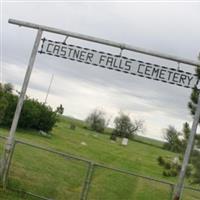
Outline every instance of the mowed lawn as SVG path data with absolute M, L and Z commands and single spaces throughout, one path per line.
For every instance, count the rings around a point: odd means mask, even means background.
M 137 174 L 176 183 L 176 178 L 169 178 L 163 177 L 162 173 L 163 169 L 158 165 L 157 160 L 158 156 L 173 158 L 176 154 L 160 149 L 162 143 L 137 137 L 140 142 L 134 141 L 129 141 L 128 147 L 120 146 L 120 138 L 115 144 L 109 140 L 109 135 L 101 134 L 86 130 L 82 122 L 63 117 L 52 132 L 52 138 L 41 137 L 36 131 L 29 131 L 19 130 L 16 135 L 16 138 L 37 145 L 53 149 L 87 159 L 100 164 L 133 172 Z M 76 200 L 80 199 L 81 193 L 85 179 L 88 165 L 84 162 L 66 158 L 41 150 L 36 149 L 32 147 L 17 143 L 10 171 L 8 184 L 9 188 L 27 191 L 47 198 L 62 200 Z M 127 175 L 107 169 L 95 166 L 88 195 L 88 199 L 93 200 L 155 200 L 160 199 L 164 200 L 171 199 L 171 187 L 167 185 L 134 176 Z M 0 189 L 0 199 L 37 199 L 10 190 L 5 192 Z M 184 194 L 184 200 L 200 200 L 200 193 L 187 190 Z M 4 129 L 0 129 L 0 135 L 8 135 L 8 130 Z M 70 129 L 71 122 L 77 125 L 75 130 Z M 0 155 L 2 152 L 3 140 L 0 139 Z

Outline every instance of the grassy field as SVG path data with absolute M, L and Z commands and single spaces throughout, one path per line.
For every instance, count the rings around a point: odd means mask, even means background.
M 162 176 L 163 169 L 157 163 L 157 156 L 161 156 L 172 158 L 177 155 L 160 148 L 162 144 L 160 142 L 140 137 L 135 138 L 138 141 L 130 141 L 127 147 L 120 146 L 120 140 L 113 144 L 109 139 L 109 135 L 105 135 L 86 130 L 83 123 L 80 121 L 68 118 L 63 118 L 57 125 L 52 132 L 52 138 L 41 137 L 36 131 L 29 131 L 19 130 L 16 135 L 17 139 L 53 149 L 91 160 L 104 165 L 130 171 L 142 175 L 176 183 L 176 178 L 166 178 Z M 61 200 L 79 200 L 87 171 L 87 164 L 83 162 L 65 158 L 48 152 L 36 149 L 32 147 L 17 143 L 10 171 L 8 184 L 9 188 L 13 188 L 26 191 L 49 198 Z M 99 167 L 95 167 L 89 192 L 88 199 L 93 200 L 155 200 L 160 199 L 164 200 L 170 199 L 171 193 L 171 188 L 167 185 L 152 181 L 148 181 L 142 178 L 126 175 Z M 0 189 L 0 199 L 10 200 L 31 199 L 37 199 L 24 195 L 11 191 L 4 192 Z M 200 200 L 200 193 L 187 190 L 184 193 L 184 200 Z M 8 130 L 0 128 L 0 135 L 8 135 Z M 70 130 L 70 123 L 76 124 L 76 130 Z M 2 152 L 3 140 L 0 140 L 0 155 Z

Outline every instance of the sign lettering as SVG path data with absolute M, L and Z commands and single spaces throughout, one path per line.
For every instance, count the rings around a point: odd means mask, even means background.
M 189 72 L 187 72 L 173 68 L 168 68 L 164 66 L 148 63 L 142 61 L 129 58 L 126 57 L 103 52 L 81 47 L 50 40 L 43 38 L 42 41 L 41 50 L 38 52 L 41 53 L 63 58 L 75 61 L 93 65 L 108 69 L 122 72 L 138 76 L 163 82 L 180 86 L 188 88 L 193 88 L 198 84 L 198 79 L 196 75 Z

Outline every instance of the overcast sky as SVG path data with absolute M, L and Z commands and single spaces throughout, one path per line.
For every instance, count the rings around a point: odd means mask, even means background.
M 1 5 L 1 32 L 2 36 L 1 41 L 1 66 L 3 74 L 3 82 L 10 82 L 19 90 L 21 86 L 36 34 L 35 30 L 16 26 L 8 23 L 9 18 L 17 19 L 49 26 L 102 38 L 178 56 L 190 59 L 197 61 L 197 57 L 200 50 L 200 3 L 196 2 L 175 3 L 131 2 L 116 3 L 116 2 L 43 2 L 34 1 L 20 2 L 3 1 Z M 184 121 L 192 122 L 192 118 L 187 107 L 191 90 L 176 86 L 108 70 L 93 66 L 50 56 L 37 54 L 37 57 L 27 93 L 31 97 L 44 101 L 51 76 L 54 74 L 54 78 L 50 94 L 48 98 L 48 104 L 54 107 L 63 104 L 66 115 L 75 117 L 81 119 L 85 119 L 88 114 L 95 108 L 103 109 L 107 113 L 107 117 L 113 120 L 120 110 L 130 115 L 132 119 L 144 119 L 146 130 L 143 135 L 150 137 L 163 138 L 163 131 L 169 124 L 174 126 L 180 130 Z M 140 59 L 146 62 L 151 62 L 171 67 L 177 68 L 177 63 L 132 52 L 124 51 L 122 55 L 135 59 Z M 68 38 L 68 43 L 90 48 L 115 54 L 119 54 L 119 49 L 84 41 Z M 58 41 L 63 41 L 65 37 L 54 34 L 44 33 L 43 36 Z M 180 68 L 186 71 L 194 72 L 194 67 L 180 64 Z

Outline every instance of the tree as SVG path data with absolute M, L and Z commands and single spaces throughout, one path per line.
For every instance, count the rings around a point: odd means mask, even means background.
M 199 90 L 196 86 L 192 91 L 190 98 L 190 100 L 188 104 L 188 107 L 191 113 L 191 115 L 194 115 L 195 113 L 198 101 Z M 196 73 L 199 80 L 200 78 L 200 68 L 198 67 L 196 67 Z M 200 54 L 198 59 L 200 60 Z M 200 119 L 199 120 L 200 122 Z
M 4 84 L 0 83 L 0 92 L 8 93 L 12 93 L 13 91 L 13 85 L 10 83 L 6 83 Z
M 6 96 L 9 96 L 7 95 L 12 94 L 13 88 L 12 84 L 8 83 L 4 84 L 0 83 L 0 123 L 1 123 L 5 115 L 6 110 L 8 105 L 8 102 Z
M 11 83 L 7 83 L 3 85 L 3 91 L 6 93 L 12 93 L 13 89 L 13 85 Z
M 165 131 L 164 134 L 164 138 L 166 141 L 164 144 L 163 148 L 171 151 L 174 152 L 181 152 L 182 150 L 182 144 L 179 138 L 179 136 L 182 134 L 178 132 L 174 127 L 170 125 Z
M 4 97 L 0 97 L 0 124 L 4 116 L 7 105 L 7 102 L 5 98 Z
M 169 126 L 168 129 L 165 130 L 165 135 L 164 137 L 166 141 L 166 143 L 164 143 L 164 148 L 171 151 L 180 153 L 184 153 L 186 149 L 187 145 L 191 130 L 189 125 L 186 121 L 183 125 L 183 127 L 182 132 L 178 132 L 173 126 Z
M 193 150 L 193 152 L 191 158 L 193 165 L 195 169 L 195 172 L 193 176 L 193 182 L 196 183 L 200 184 L 200 152 L 196 150 Z M 200 95 L 200 91 L 196 86 L 192 91 L 190 98 L 190 100 L 188 104 L 188 107 L 192 116 L 194 116 L 196 109 L 197 109 L 198 97 Z M 200 135 L 196 135 L 196 145 L 199 149 L 200 147 Z M 196 73 L 199 80 L 200 78 L 200 69 L 198 66 L 196 69 Z M 200 54 L 198 58 L 200 61 Z M 199 122 L 200 124 L 200 120 L 199 118 Z
M 49 130 L 50 132 L 57 120 L 57 112 L 53 111 L 51 107 L 47 106 L 43 103 L 41 103 L 35 99 L 31 99 L 27 97 L 24 102 L 18 125 L 19 128 L 33 129 L 46 131 L 47 133 Z M 12 123 L 13 117 L 16 109 L 18 98 L 18 96 L 12 93 L 13 87 L 9 84 L 5 84 L 4 86 L 0 85 L 0 124 L 1 126 L 10 127 Z
M 62 115 L 64 111 L 64 106 L 63 108 L 62 104 L 59 104 L 61 105 L 56 108 L 56 113 L 60 114 L 61 115 Z
M 143 121 L 141 120 L 134 120 L 136 121 L 132 122 L 129 116 L 123 113 L 119 113 L 121 114 L 117 117 L 116 117 L 114 121 L 115 127 L 113 131 L 113 134 L 120 137 L 126 138 L 130 138 L 130 137 L 135 135 L 138 131 L 139 132 L 143 130 Z
M 4 114 L 3 119 L 1 122 L 1 125 L 6 127 L 10 127 L 11 126 L 15 111 L 17 104 L 18 97 L 16 95 L 8 93 L 4 93 L 3 95 L 7 102 L 7 106 L 6 106 Z M 1 102 L 3 101 L 1 100 L 0 100 Z
M 182 129 L 183 138 L 181 142 L 182 142 L 182 152 L 184 153 L 186 149 L 188 141 L 190 134 L 191 131 L 188 123 L 186 121 L 183 125 L 183 131 Z
M 3 85 L 4 84 L 0 83 L 0 93 L 3 92 Z
M 96 131 L 102 133 L 105 129 L 107 125 L 108 125 L 105 117 L 105 113 L 103 111 L 96 109 L 90 113 L 86 119 L 86 122 L 91 130 Z
M 3 120 L 7 106 L 8 106 L 8 103 L 5 97 L 0 95 L 0 124 L 2 120 Z

